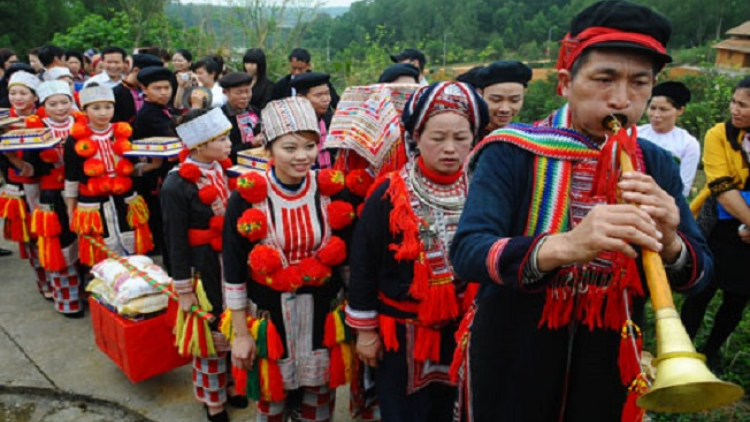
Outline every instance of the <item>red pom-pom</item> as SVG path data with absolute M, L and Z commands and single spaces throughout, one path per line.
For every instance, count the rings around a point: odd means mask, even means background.
M 364 197 L 375 180 L 366 169 L 357 169 L 351 171 L 346 176 L 346 186 L 349 191 L 358 196 Z
M 237 226 L 238 232 L 252 242 L 256 242 L 263 239 L 267 236 L 267 217 L 265 213 L 259 209 L 255 208 L 250 208 L 244 212 L 242 216 L 238 219 Z
M 50 163 L 48 164 L 56 163 L 61 157 L 59 153 L 56 149 L 52 148 L 53 149 L 47 149 L 40 152 L 40 159 L 45 163 Z
M 104 162 L 98 159 L 90 158 L 85 161 L 83 166 L 84 174 L 90 177 L 98 177 L 103 175 L 105 171 L 105 166 Z
M 119 122 L 113 124 L 113 132 L 115 138 L 122 138 L 129 139 L 132 135 L 133 130 L 130 124 L 125 122 Z
M 189 182 L 193 183 L 197 183 L 200 178 L 202 173 L 200 169 L 197 165 L 189 163 L 184 163 L 180 165 L 180 166 L 178 171 L 179 175 Z
M 243 198 L 244 199 L 251 204 L 260 202 L 267 197 L 267 182 L 265 177 L 260 173 L 253 171 L 249 171 L 238 178 L 236 189 Z
M 180 150 L 178 157 L 179 162 L 182 163 L 190 156 L 190 151 L 188 148 L 184 148 Z
M 273 283 L 270 287 L 278 291 L 286 292 L 295 291 L 303 285 L 302 276 L 300 269 L 298 265 L 293 265 L 274 272 L 272 276 Z
M 230 191 L 232 191 L 236 190 L 237 186 L 237 177 L 232 177 L 228 178 L 228 187 Z
M 79 156 L 83 158 L 91 158 L 97 153 L 98 149 L 98 144 L 89 138 L 86 138 L 77 140 L 74 146 L 74 149 Z
M 43 119 L 48 117 L 48 115 L 44 106 L 41 106 L 37 109 L 36 114 L 36 115 Z
M 80 122 L 75 122 L 71 128 L 69 134 L 76 139 L 79 140 L 90 137 L 94 133 L 87 124 Z
M 134 167 L 133 163 L 126 159 L 121 159 L 117 164 L 115 169 L 116 175 L 122 177 L 128 177 L 134 172 Z
M 79 111 L 75 111 L 73 114 L 74 119 L 76 123 L 83 124 L 87 124 L 88 120 L 84 112 Z
M 318 183 L 321 194 L 325 196 L 332 196 L 340 192 L 345 187 L 345 178 L 343 172 L 337 170 L 325 169 L 318 172 Z
M 282 261 L 280 253 L 277 250 L 265 245 L 256 245 L 248 256 L 248 263 L 251 269 L 255 272 L 267 276 L 281 269 L 282 265 Z
M 330 267 L 340 265 L 346 258 L 347 251 L 345 242 L 339 236 L 332 236 L 326 245 L 318 251 L 317 256 L 321 263 Z
M 298 263 L 304 285 L 316 287 L 321 286 L 331 277 L 331 268 L 321 263 L 318 259 L 312 258 L 306 258 Z
M 357 208 L 357 215 L 358 217 L 361 216 L 362 213 L 364 208 L 365 203 L 361 203 Z
M 94 195 L 99 196 L 107 195 L 111 192 L 112 184 L 110 178 L 106 176 L 102 177 L 97 177 L 89 179 L 87 186 L 88 188 Z
M 233 166 L 233 164 L 230 158 L 226 158 L 220 162 L 221 167 L 225 170 L 227 170 Z
M 44 122 L 43 122 L 41 117 L 37 115 L 33 115 L 28 117 L 25 119 L 25 124 L 26 128 L 33 129 L 35 129 L 44 128 L 45 126 Z
M 331 201 L 327 208 L 329 221 L 331 228 L 335 230 L 340 230 L 350 225 L 354 221 L 355 215 L 353 206 L 349 203 L 341 200 Z
M 206 205 L 210 205 L 219 197 L 220 193 L 218 189 L 213 185 L 207 185 L 200 189 L 198 193 L 200 201 Z
M 130 141 L 125 138 L 119 138 L 114 142 L 113 146 L 113 150 L 115 154 L 121 157 L 127 152 L 132 151 L 132 145 Z
M 99 188 L 100 190 L 103 195 L 109 195 L 112 191 L 112 178 L 105 176 L 98 178 L 99 180 L 99 184 L 98 182 Z
M 113 194 L 118 195 L 122 195 L 128 192 L 132 187 L 132 180 L 128 177 L 114 177 L 111 182 L 111 190 Z

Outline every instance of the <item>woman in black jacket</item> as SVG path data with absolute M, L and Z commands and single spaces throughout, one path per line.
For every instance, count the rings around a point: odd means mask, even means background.
M 253 77 L 252 88 L 252 96 L 250 104 L 261 111 L 266 105 L 271 100 L 274 88 L 274 83 L 269 80 L 267 76 L 267 62 L 265 54 L 263 50 L 259 48 L 253 48 L 247 50 L 243 58 L 243 66 L 245 71 Z

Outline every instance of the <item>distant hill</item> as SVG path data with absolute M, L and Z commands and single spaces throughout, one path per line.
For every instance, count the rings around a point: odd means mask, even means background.
M 339 6 L 341 7 L 324 7 L 319 9 L 319 12 L 327 14 L 334 18 L 342 15 L 348 11 L 349 11 L 349 7 L 343 7 Z

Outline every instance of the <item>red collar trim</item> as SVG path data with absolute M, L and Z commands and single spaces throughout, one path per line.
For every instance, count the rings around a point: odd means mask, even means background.
M 460 179 L 463 174 L 463 170 L 459 170 L 454 173 L 450 175 L 443 175 L 431 170 L 425 165 L 421 156 L 417 159 L 417 164 L 421 173 L 428 179 L 433 182 L 440 185 L 449 185 L 453 184 Z

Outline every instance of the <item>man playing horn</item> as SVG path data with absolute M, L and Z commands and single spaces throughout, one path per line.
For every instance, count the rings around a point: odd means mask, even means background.
M 452 265 L 461 278 L 481 282 L 475 313 L 464 321 L 465 377 L 470 421 L 641 421 L 643 414 L 634 401 L 648 386 L 640 368 L 640 329 L 647 292 L 641 257 L 644 248 L 660 254 L 672 289 L 689 294 L 701 288 L 712 268 L 712 258 L 683 197 L 679 169 L 667 152 L 636 137 L 635 125 L 646 107 L 656 75 L 671 59 L 664 49 L 672 31 L 668 20 L 645 7 L 622 1 L 605 1 L 594 4 L 575 17 L 562 45 L 558 62 L 559 91 L 569 102 L 536 126 L 510 125 L 485 138 L 467 161 L 474 178 L 451 252 Z M 622 172 L 619 163 L 620 150 L 629 153 L 637 172 Z M 617 138 L 602 122 L 614 114 L 624 126 Z

